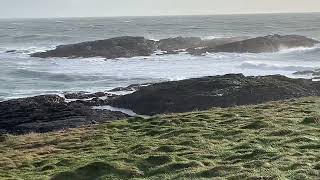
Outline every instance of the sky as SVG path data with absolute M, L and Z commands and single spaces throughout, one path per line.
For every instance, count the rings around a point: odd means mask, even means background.
M 320 0 L 0 0 L 0 18 L 37 18 L 60 17 L 91 17 L 124 16 L 148 16 L 171 15 L 192 15 L 215 14 L 243 14 L 260 13 L 313 12 L 320 12 Z

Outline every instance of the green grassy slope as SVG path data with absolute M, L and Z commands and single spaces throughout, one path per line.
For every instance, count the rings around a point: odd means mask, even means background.
M 124 179 L 128 178 L 141 179 L 246 179 L 319 179 L 320 175 L 320 98 L 311 97 L 295 100 L 269 103 L 255 106 L 247 106 L 223 109 L 217 108 L 208 111 L 158 116 L 148 119 L 135 118 L 94 126 L 44 134 L 31 134 L 20 136 L 13 136 L 9 135 L 0 137 L 0 179 L 45 179 L 64 180 L 73 179 L 77 180 L 96 179 Z

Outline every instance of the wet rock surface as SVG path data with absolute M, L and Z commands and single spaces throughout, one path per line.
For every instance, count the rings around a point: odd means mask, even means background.
M 206 50 L 209 52 L 225 52 L 246 53 L 260 53 L 277 52 L 283 49 L 302 47 L 312 47 L 316 45 L 316 44 L 320 42 L 303 36 L 295 35 L 287 35 L 283 36 L 275 34 L 276 35 L 269 35 L 267 36 L 254 38 L 236 42 L 231 43 L 218 46 L 214 48 Z
M 281 100 L 309 96 L 316 96 L 320 95 L 320 82 L 314 81 L 307 79 L 292 79 L 281 75 L 259 76 L 245 76 L 241 74 L 229 74 L 221 76 L 213 76 L 176 81 L 141 85 L 136 84 L 123 88 L 116 88 L 110 91 L 136 91 L 132 93 L 122 96 L 109 94 L 109 92 L 88 93 L 82 92 L 65 94 L 65 98 L 55 95 L 45 95 L 11 100 L 0 102 L 0 133 L 5 133 L 22 134 L 32 132 L 46 132 L 71 128 L 125 118 L 129 116 L 121 112 L 117 112 L 91 108 L 94 106 L 111 106 L 119 108 L 129 109 L 138 114 L 145 115 L 151 115 L 167 113 L 187 112 L 198 110 L 205 110 L 215 107 L 228 107 L 240 105 L 257 104 L 277 100 Z
M 108 96 L 112 96 L 113 95 L 103 92 L 90 93 L 84 92 L 77 92 L 73 93 L 65 93 L 64 96 L 66 99 L 85 99 L 96 98 Z
M 203 40 L 198 37 L 179 37 L 163 39 L 157 41 L 146 39 L 143 37 L 137 37 L 127 36 L 119 37 L 103 40 L 93 41 L 67 45 L 62 45 L 53 50 L 31 54 L 31 56 L 43 58 L 54 57 L 76 58 L 81 57 L 103 57 L 109 59 L 122 58 L 126 58 L 138 56 L 149 56 L 159 51 L 163 51 L 163 54 L 176 54 L 180 52 L 187 52 L 193 55 L 201 55 L 208 52 L 211 53 L 223 52 L 238 53 L 253 53 L 276 52 L 283 49 L 299 47 L 311 47 L 320 42 L 303 36 L 295 35 L 287 35 L 283 36 L 275 34 L 262 37 L 253 38 L 245 37 L 218 38 L 209 40 Z
M 319 95 L 320 89 L 320 83 L 305 79 L 293 79 L 279 75 L 248 77 L 241 74 L 228 74 L 228 75 L 197 78 L 178 81 L 167 82 L 155 84 L 142 88 L 134 93 L 122 96 L 113 100 L 111 104 L 116 107 L 131 109 L 138 114 L 151 115 L 166 113 L 187 112 L 197 110 L 206 110 L 212 107 L 227 107 L 239 105 L 256 104 L 263 103 L 268 101 L 281 100 L 309 96 Z
M 140 56 L 147 56 L 151 55 L 155 51 L 156 47 L 155 41 L 146 39 L 143 37 L 137 37 L 126 36 L 122 37 L 118 37 L 104 40 L 93 41 L 80 43 L 76 44 L 64 45 L 58 46 L 56 49 L 44 52 L 35 53 L 30 56 L 35 57 L 45 58 L 52 57 L 66 57 L 70 58 L 83 57 L 102 57 L 110 59 L 125 57 L 127 58 L 131 57 Z
M 201 38 L 197 37 L 177 37 L 173 38 L 163 39 L 156 43 L 158 44 L 158 49 L 164 51 L 172 51 L 191 48 L 201 47 L 203 43 L 203 41 Z
M 128 117 L 127 115 L 120 112 L 114 112 L 106 110 L 94 110 L 89 106 L 81 102 L 77 101 L 67 103 L 64 98 L 56 95 L 43 95 L 41 96 L 31 97 L 0 102 L 0 133 L 5 133 L 22 134 L 32 132 L 46 132 L 65 129 L 69 128 L 73 128 L 85 125 L 95 124 L 95 123 L 121 119 Z

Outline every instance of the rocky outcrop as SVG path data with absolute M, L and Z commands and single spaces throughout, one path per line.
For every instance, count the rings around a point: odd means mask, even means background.
M 64 45 L 59 46 L 53 50 L 31 54 L 32 57 L 48 58 L 49 57 L 65 57 L 69 58 L 86 57 L 104 57 L 110 59 L 125 57 L 125 58 L 139 56 L 148 56 L 156 52 L 157 50 L 164 51 L 164 54 L 176 54 L 187 49 L 203 48 L 205 47 L 210 48 L 214 47 L 218 45 L 229 43 L 241 40 L 247 39 L 248 37 L 221 38 L 210 40 L 203 40 L 198 37 L 179 37 L 164 39 L 157 41 L 149 40 L 142 37 L 137 37 L 126 36 L 122 37 L 118 37 L 104 40 L 85 42 L 76 44 Z
M 41 52 L 32 54 L 31 56 L 34 57 L 46 58 L 49 57 L 66 57 L 70 58 L 83 57 L 104 57 L 110 59 L 125 57 L 148 56 L 155 52 L 156 46 L 155 41 L 146 39 L 142 37 L 135 37 L 125 36 L 123 37 L 119 37 L 103 40 L 94 41 L 86 42 L 75 44 L 58 46 L 56 49 L 45 52 Z
M 292 79 L 281 75 L 259 76 L 245 76 L 241 74 L 230 74 L 221 76 L 213 76 L 176 81 L 152 84 L 148 86 L 144 85 L 135 85 L 129 86 L 124 90 L 137 90 L 136 92 L 122 96 L 112 95 L 102 92 L 92 94 L 82 93 L 66 94 L 65 97 L 71 99 L 66 99 L 56 95 L 47 95 L 18 99 L 0 102 L 0 133 L 9 133 L 20 134 L 32 132 L 45 132 L 64 129 L 71 128 L 124 118 L 128 117 L 125 113 L 94 109 L 91 106 L 105 105 L 109 105 L 120 108 L 132 109 L 136 114 L 151 115 L 166 113 L 187 112 L 197 110 L 206 110 L 213 107 L 228 107 L 240 105 L 257 104 L 275 100 L 281 100 L 309 96 L 316 96 L 320 95 L 320 82 L 314 81 L 307 79 Z
M 84 125 L 94 124 L 94 123 L 107 121 L 126 118 L 128 116 L 120 112 L 114 112 L 106 110 L 96 110 L 79 102 L 73 102 L 67 103 L 64 98 L 56 95 L 44 95 L 40 96 L 18 99 L 0 102 L 0 133 L 9 133 L 20 134 L 32 132 L 45 132 L 77 127 Z
M 303 36 L 295 35 L 287 35 L 283 36 L 275 34 L 276 35 L 270 35 L 262 37 L 251 38 L 227 43 L 227 42 L 223 40 L 221 44 L 214 44 L 205 46 L 202 48 L 191 48 L 187 50 L 190 54 L 195 55 L 201 55 L 207 53 L 216 53 L 220 52 L 237 53 L 266 53 L 277 52 L 281 50 L 292 48 L 305 47 L 313 47 L 320 42 Z M 216 42 L 218 41 L 213 41 Z
M 316 44 L 320 42 L 303 36 L 293 35 L 287 35 L 283 36 L 275 34 L 276 35 L 271 35 L 267 36 L 254 38 L 245 40 L 222 45 L 216 47 L 211 49 L 207 49 L 208 52 L 221 52 L 244 53 L 261 53 L 276 52 L 284 49 L 302 47 L 312 47 Z
M 142 37 L 133 37 L 129 36 L 119 37 L 103 40 L 93 41 L 67 45 L 62 45 L 53 50 L 31 54 L 31 56 L 43 58 L 54 57 L 65 57 L 69 58 L 86 57 L 103 57 L 109 59 L 122 58 L 126 58 L 138 56 L 149 56 L 157 51 L 164 51 L 164 54 L 175 54 L 182 51 L 184 52 L 188 52 L 193 55 L 201 55 L 207 52 L 213 53 L 218 52 L 252 53 L 275 52 L 286 48 L 305 47 L 311 47 L 320 42 L 303 36 L 293 35 L 288 35 L 284 36 L 278 35 L 269 35 L 269 36 L 253 38 L 245 37 L 219 38 L 208 40 L 203 40 L 198 37 L 180 37 L 164 39 L 157 41 L 149 40 Z
M 187 112 L 197 110 L 205 110 L 214 107 L 228 107 L 232 106 L 263 103 L 269 101 L 309 96 L 319 95 L 320 87 L 320 83 L 305 79 L 291 79 L 284 76 L 277 75 L 267 76 L 247 77 L 241 74 L 229 74 L 229 75 L 198 78 L 179 81 L 167 82 L 155 84 L 145 87 L 133 93 L 118 98 L 112 101 L 112 105 L 117 107 L 130 109 L 139 114 L 152 115 L 164 113 Z
M 157 42 L 157 46 L 159 50 L 168 52 L 166 53 L 169 54 L 173 54 L 176 52 L 182 52 L 186 51 L 193 55 L 197 55 L 198 52 L 201 52 L 201 49 L 204 49 L 213 48 L 217 46 L 230 43 L 244 40 L 250 38 L 246 36 L 242 36 L 244 37 L 238 37 L 222 38 L 218 38 L 207 40 L 202 40 L 201 38 L 197 37 L 177 37 L 173 38 L 163 39 Z M 192 53 L 195 52 L 197 53 Z

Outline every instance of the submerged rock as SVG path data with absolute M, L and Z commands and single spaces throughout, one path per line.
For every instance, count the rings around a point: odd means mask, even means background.
M 139 114 L 150 115 L 165 113 L 185 112 L 197 110 L 206 110 L 212 107 L 228 107 L 232 106 L 263 103 L 268 101 L 279 100 L 309 96 L 319 95 L 320 89 L 320 83 L 305 79 L 291 79 L 281 75 L 261 76 L 253 77 L 249 76 L 247 77 L 241 74 L 230 74 L 228 75 L 197 78 L 178 81 L 167 82 L 155 84 L 142 88 L 134 93 L 122 96 L 112 101 L 111 104 L 117 107 L 130 109 Z
M 45 132 L 77 127 L 84 125 L 94 124 L 94 123 L 126 118 L 128 116 L 120 112 L 115 112 L 104 110 L 96 110 L 79 102 L 73 102 L 67 103 L 64 98 L 56 95 L 44 95 L 40 96 L 18 99 L 0 102 L 0 132 L 5 133 L 9 133 L 20 134 L 32 132 Z
M 292 74 L 296 75 L 309 75 L 316 76 L 320 76 L 320 69 L 316 69 L 315 70 L 311 70 L 299 71 Z
M 9 50 L 5 51 L 5 53 L 14 53 L 18 51 L 16 50 Z

